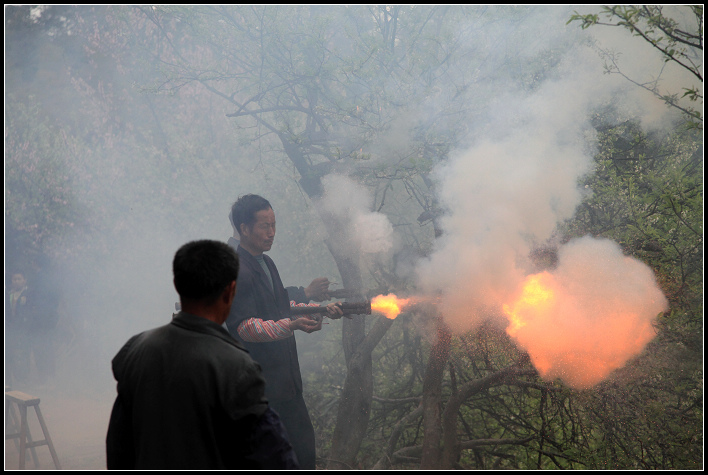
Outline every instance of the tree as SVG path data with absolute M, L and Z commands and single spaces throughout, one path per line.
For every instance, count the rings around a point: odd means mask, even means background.
M 266 7 L 140 8 L 141 13 L 154 24 L 164 42 L 155 62 L 165 68 L 165 80 L 154 87 L 158 91 L 176 91 L 191 83 L 198 83 L 233 109 L 226 116 L 236 119 L 242 128 L 255 131 L 254 139 L 260 142 L 269 136 L 277 140 L 297 173 L 301 189 L 314 202 L 322 196 L 322 177 L 331 172 L 367 176 L 362 166 L 372 157 L 366 150 L 387 133 L 405 110 L 425 101 L 432 88 L 431 78 L 446 71 L 448 59 L 455 52 L 433 42 L 429 30 L 439 32 L 444 28 L 445 12 L 437 7 L 337 7 L 342 16 L 335 15 L 332 7 Z M 371 352 L 391 324 L 383 319 L 366 334 L 364 318 L 343 321 L 342 340 L 348 371 L 339 405 L 338 425 L 334 432 L 330 467 L 351 466 L 367 427 L 372 395 Z M 339 243 L 348 242 L 347 228 L 334 216 L 321 211 L 320 215 L 328 233 L 326 243 L 336 262 L 345 287 L 359 289 L 364 288 L 357 255 Z M 400 152 L 401 162 L 423 148 L 426 141 L 424 134 L 420 141 Z M 414 168 L 409 167 L 408 184 L 414 183 Z
M 39 254 L 47 252 L 55 243 L 71 232 L 73 227 L 81 224 L 86 211 L 77 203 L 77 199 L 70 185 L 70 171 L 62 159 L 71 147 L 66 138 L 55 132 L 52 125 L 38 120 L 38 108 L 36 103 L 18 104 L 11 95 L 7 100 L 6 114 L 8 119 L 5 146 L 5 215 L 7 250 L 10 262 L 25 267 Z
M 626 372 L 641 375 L 630 391 L 617 393 L 618 387 L 606 387 L 596 396 L 585 399 L 590 415 L 603 429 L 603 443 L 598 446 L 598 454 L 618 466 L 645 468 L 695 468 L 700 459 L 702 379 L 703 251 L 703 147 L 701 135 L 689 128 L 703 129 L 701 108 L 689 104 L 702 102 L 702 80 L 703 6 L 616 6 L 603 8 L 601 14 L 573 15 L 569 21 L 580 21 L 583 28 L 599 25 L 623 27 L 661 53 L 666 64 L 675 64 L 700 85 L 684 85 L 682 94 L 661 90 L 659 82 L 638 85 L 660 97 L 670 106 L 682 112 L 689 127 L 688 131 L 678 128 L 664 132 L 646 133 L 632 118 L 613 125 L 597 120 L 601 150 L 597 157 L 597 171 L 585 184 L 594 191 L 593 197 L 585 201 L 573 224 L 571 234 L 591 233 L 610 237 L 623 245 L 626 252 L 641 259 L 655 269 L 672 309 L 661 317 L 657 326 L 658 338 L 650 344 L 649 353 L 637 361 Z M 610 72 L 623 74 L 614 56 L 607 54 Z M 632 420 L 632 424 L 622 424 L 621 419 Z M 648 405 L 640 401 L 657 401 Z
M 583 15 L 576 12 L 567 23 L 580 20 L 583 30 L 595 25 L 621 27 L 626 29 L 634 36 L 639 37 L 661 53 L 665 63 L 677 66 L 691 76 L 700 85 L 686 85 L 681 93 L 663 89 L 660 83 L 661 71 L 653 82 L 641 83 L 622 72 L 617 53 L 601 49 L 602 56 L 606 59 L 606 72 L 619 74 L 633 83 L 660 98 L 668 105 L 681 111 L 692 126 L 702 128 L 703 75 L 702 68 L 703 30 L 703 5 L 693 5 L 677 7 L 641 5 L 643 6 L 603 6 L 600 13 Z M 682 98 L 688 98 L 689 104 L 682 102 Z
M 593 190 L 593 196 L 584 202 L 571 228 L 571 235 L 588 233 L 610 237 L 623 245 L 627 253 L 641 259 L 654 269 L 672 309 L 661 317 L 657 326 L 658 337 L 650 345 L 648 352 L 623 371 L 633 382 L 622 391 L 617 385 L 603 386 L 598 394 L 581 398 L 588 416 L 600 429 L 600 441 L 595 449 L 595 463 L 605 466 L 644 468 L 696 468 L 700 466 L 702 435 L 702 401 L 703 259 L 703 139 L 692 128 L 702 130 L 702 108 L 691 103 L 703 104 L 702 80 L 703 6 L 694 6 L 623 6 L 603 7 L 600 14 L 573 15 L 569 21 L 580 21 L 583 28 L 599 25 L 623 27 L 661 53 L 666 64 L 676 65 L 700 85 L 684 84 L 682 95 L 661 89 L 659 82 L 640 84 L 622 72 L 614 54 L 604 51 L 608 72 L 617 73 L 664 100 L 669 106 L 681 111 L 689 127 L 688 131 L 677 128 L 664 132 L 647 133 L 631 118 L 618 124 L 597 122 L 600 144 L 596 172 L 585 184 Z
M 702 402 L 703 260 L 702 216 L 703 212 L 703 156 L 702 139 L 696 131 L 679 129 L 666 133 L 645 133 L 637 122 L 630 120 L 614 126 L 600 126 L 600 152 L 597 156 L 597 172 L 585 182 L 595 192 L 583 204 L 568 231 L 569 236 L 589 233 L 610 238 L 620 243 L 628 254 L 639 258 L 653 268 L 672 309 L 660 317 L 657 327 L 657 337 L 642 356 L 617 374 L 617 382 L 602 385 L 596 394 L 582 395 L 579 401 L 587 412 L 587 418 L 598 426 L 599 443 L 595 448 L 595 463 L 624 468 L 696 468 L 700 459 L 702 432 Z

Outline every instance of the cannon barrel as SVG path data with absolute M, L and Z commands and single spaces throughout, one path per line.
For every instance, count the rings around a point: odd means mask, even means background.
M 360 290 L 343 288 L 343 289 L 330 290 L 327 292 L 331 300 L 332 299 L 351 298 L 355 298 L 360 295 L 364 296 Z
M 352 315 L 356 314 L 358 315 L 371 314 L 371 303 L 369 300 L 364 302 L 346 302 L 338 303 L 344 315 Z M 326 306 L 297 306 L 295 307 L 291 307 L 291 315 L 306 315 L 318 313 L 327 314 Z

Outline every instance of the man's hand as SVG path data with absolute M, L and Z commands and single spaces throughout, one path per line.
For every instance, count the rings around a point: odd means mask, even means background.
M 290 327 L 291 331 L 300 330 L 307 333 L 318 331 L 322 328 L 322 317 L 318 315 L 311 315 L 307 316 L 303 316 L 291 321 L 290 323 Z
M 311 282 L 309 286 L 304 289 L 306 297 L 311 300 L 320 301 L 329 300 L 328 288 L 330 283 L 327 277 L 321 277 L 315 279 Z
M 326 306 L 328 314 L 328 317 L 332 319 L 339 319 L 343 316 L 343 312 L 341 306 L 341 302 L 334 302 L 336 303 L 331 303 Z

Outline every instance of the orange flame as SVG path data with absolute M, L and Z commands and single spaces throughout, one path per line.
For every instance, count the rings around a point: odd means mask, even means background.
M 394 319 L 401 313 L 401 309 L 409 303 L 411 299 L 400 299 L 394 294 L 389 294 L 385 296 L 381 295 L 377 296 L 372 299 L 371 304 L 372 311 L 376 311 L 384 314 L 388 319 Z
M 509 322 L 507 333 L 528 352 L 534 365 L 544 379 L 562 378 L 571 387 L 582 389 L 591 387 L 603 380 L 614 370 L 622 366 L 631 357 L 639 353 L 653 336 L 651 320 L 643 317 L 633 308 L 623 304 L 621 300 L 593 294 L 592 288 L 578 286 L 558 279 L 554 274 L 545 272 L 527 277 L 514 303 L 502 305 Z
M 554 293 L 549 286 L 543 284 L 551 276 L 545 273 L 530 276 L 523 287 L 520 298 L 511 306 L 507 304 L 503 304 L 503 309 L 511 323 L 510 327 L 507 328 L 507 332 L 510 336 L 514 336 L 521 328 L 528 324 L 524 317 L 524 313 L 533 308 L 546 307 L 553 302 Z

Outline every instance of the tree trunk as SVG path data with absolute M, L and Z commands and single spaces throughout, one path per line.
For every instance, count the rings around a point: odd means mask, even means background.
M 450 350 L 451 338 L 451 333 L 441 316 L 437 315 L 436 320 L 437 331 L 436 340 L 431 349 L 428 363 L 424 377 L 423 386 L 423 427 L 424 433 L 420 469 L 439 469 L 442 431 L 441 426 L 442 381 Z
M 328 469 L 355 469 L 355 460 L 368 425 L 373 391 L 372 363 L 370 354 L 362 354 L 358 352 L 348 363 L 347 375 L 339 404 L 336 425 L 334 431 L 331 450 L 329 456 Z
M 357 315 L 350 319 L 346 318 L 341 319 L 342 325 L 342 341 L 347 369 L 347 374 L 338 407 L 338 413 L 332 441 L 332 446 L 329 456 L 328 469 L 353 469 L 355 459 L 368 424 L 371 403 L 373 392 L 373 383 L 371 354 L 362 353 L 357 351 L 365 339 L 365 316 Z M 340 260 L 335 256 L 342 279 L 343 287 L 348 288 L 361 288 L 361 281 L 359 269 L 347 259 Z
M 536 372 L 532 370 L 525 370 L 516 365 L 513 365 L 490 374 L 482 378 L 470 381 L 461 386 L 459 390 L 453 393 L 447 402 L 442 416 L 443 446 L 442 455 L 439 468 L 444 470 L 449 469 L 453 469 L 458 459 L 460 451 L 460 443 L 458 439 L 457 431 L 458 413 L 461 406 L 465 401 L 474 395 L 491 387 L 505 384 L 512 378 L 524 375 L 532 375 Z
M 367 336 L 365 329 L 365 316 L 354 316 L 350 319 L 342 318 L 342 341 L 347 369 L 347 374 L 338 407 L 338 412 L 327 469 L 354 469 L 355 460 L 368 425 L 373 393 L 372 351 L 393 322 L 387 319 L 379 320 Z M 348 236 L 343 235 L 341 230 L 345 228 L 336 218 L 325 213 L 319 213 L 330 236 L 325 242 L 331 252 L 342 278 L 342 283 L 345 288 L 362 289 L 361 272 L 357 261 L 348 255 L 346 243 Z M 328 167 L 315 167 L 308 163 L 299 147 L 288 139 L 284 134 L 278 134 L 286 153 L 301 175 L 300 185 L 312 201 L 321 197 L 323 190 L 321 179 Z
M 327 469 L 355 469 L 355 460 L 368 426 L 373 393 L 372 356 L 373 350 L 394 321 L 383 317 L 378 320 L 367 334 L 365 334 L 365 316 L 353 316 L 353 319 L 342 318 L 342 340 L 347 368 L 347 374 L 338 407 L 338 412 Z M 349 287 L 347 278 L 342 271 L 343 285 Z

